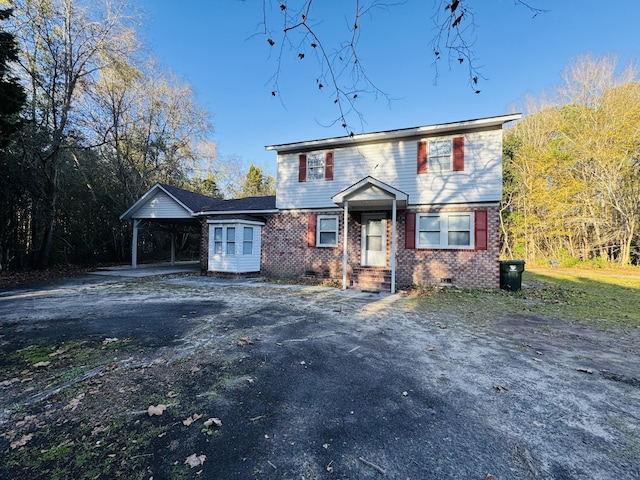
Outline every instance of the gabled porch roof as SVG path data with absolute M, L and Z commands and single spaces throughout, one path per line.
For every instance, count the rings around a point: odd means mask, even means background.
M 406 208 L 408 201 L 408 194 L 370 176 L 368 176 L 333 196 L 332 201 L 340 207 L 343 207 L 346 200 L 350 210 L 370 210 L 391 208 L 395 198 L 397 208 Z

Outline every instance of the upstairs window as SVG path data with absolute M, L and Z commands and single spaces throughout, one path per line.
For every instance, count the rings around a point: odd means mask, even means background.
M 452 163 L 452 140 L 442 140 L 432 141 L 434 140 L 428 142 L 428 167 L 429 171 L 433 172 L 450 171 Z
M 334 157 L 333 152 L 315 152 L 317 153 L 299 154 L 299 162 L 298 181 L 301 182 L 314 181 L 312 182 L 325 180 L 328 181 L 333 180 L 333 159 Z
M 325 156 L 321 154 L 307 154 L 307 160 L 306 177 L 307 181 L 321 180 L 325 180 Z
M 417 174 L 423 174 L 430 172 L 437 172 L 464 171 L 465 167 L 464 152 L 464 137 L 457 137 L 450 139 L 435 139 L 419 141 L 417 147 Z

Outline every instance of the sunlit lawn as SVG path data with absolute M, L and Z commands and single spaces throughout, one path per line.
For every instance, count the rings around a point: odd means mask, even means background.
M 469 290 L 450 288 L 425 290 L 421 294 L 409 300 L 418 310 L 432 313 L 438 311 L 444 315 L 455 313 L 469 323 L 480 324 L 489 324 L 505 315 L 514 314 L 541 315 L 588 323 L 602 329 L 621 328 L 640 328 L 640 269 L 606 270 L 527 268 L 523 275 L 522 291 L 513 293 L 504 291 L 480 290 Z
M 550 301 L 540 306 L 540 310 L 575 320 L 586 320 L 604 327 L 640 327 L 640 269 L 604 270 L 568 269 L 541 269 L 537 268 L 524 273 L 523 280 L 526 286 L 531 283 L 530 288 L 523 288 L 522 296 L 539 296 Z

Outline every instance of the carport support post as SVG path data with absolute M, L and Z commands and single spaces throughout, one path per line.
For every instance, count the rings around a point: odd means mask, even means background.
M 175 265 L 175 249 L 176 251 L 175 244 L 175 231 L 172 230 L 171 233 L 171 264 L 172 266 Z
M 343 290 L 347 290 L 347 249 L 348 243 L 347 239 L 348 235 L 348 200 L 344 200 L 343 221 Z
M 137 219 L 133 219 L 133 224 L 132 247 L 132 267 L 133 269 L 137 268 L 137 246 L 138 234 L 138 230 L 141 220 Z
M 395 196 L 392 203 L 392 249 L 390 261 L 391 273 L 391 293 L 394 294 L 395 292 L 396 270 L 396 261 L 397 239 L 396 241 L 397 231 L 396 221 L 397 213 L 397 202 Z

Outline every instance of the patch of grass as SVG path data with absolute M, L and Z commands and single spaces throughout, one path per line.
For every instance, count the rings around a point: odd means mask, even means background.
M 524 283 L 539 284 L 538 288 L 524 288 L 523 298 L 541 298 L 545 300 L 536 306 L 536 310 L 544 314 L 563 317 L 571 320 L 586 321 L 602 328 L 640 328 L 640 271 L 622 271 L 618 272 L 576 269 L 538 269 L 532 272 L 525 272 Z
M 22 361 L 31 365 L 41 362 L 51 361 L 50 355 L 55 351 L 55 347 L 48 345 L 40 344 L 42 345 L 31 345 L 21 349 L 10 355 L 9 354 L 9 359 L 14 361 L 17 360 Z
M 434 321 L 446 322 L 447 318 L 454 316 L 465 319 L 466 324 L 487 325 L 506 315 L 517 313 L 545 316 L 589 323 L 602 329 L 627 328 L 640 328 L 640 270 L 609 271 L 576 269 L 536 269 L 523 272 L 523 286 L 521 291 L 512 293 L 500 290 L 488 290 L 448 288 L 412 288 L 407 303 Z

